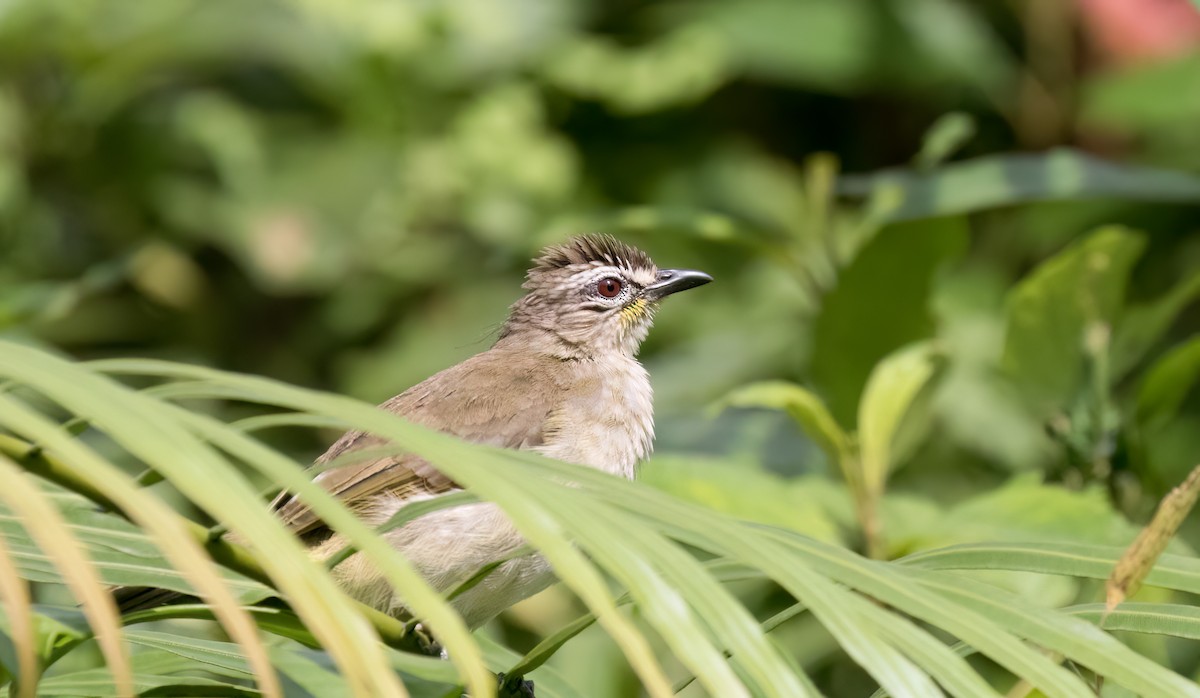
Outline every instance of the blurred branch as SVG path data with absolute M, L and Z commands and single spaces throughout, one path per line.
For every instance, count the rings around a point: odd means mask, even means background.
M 129 518 L 118 506 L 75 473 L 71 467 L 44 452 L 41 447 L 10 436 L 0 435 L 0 453 L 9 457 L 29 472 L 82 496 L 107 510 Z M 184 523 L 192 538 L 204 548 L 215 562 L 223 567 L 274 589 L 278 588 L 249 549 L 210 533 L 210 529 L 187 519 Z M 386 645 L 403 651 L 425 653 L 433 646 L 432 641 L 419 630 L 413 630 L 404 622 L 354 600 L 355 605 Z

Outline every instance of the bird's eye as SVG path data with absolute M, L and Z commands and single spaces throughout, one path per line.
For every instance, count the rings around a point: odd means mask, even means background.
M 597 285 L 597 290 L 600 295 L 607 298 L 614 298 L 621 292 L 622 286 L 621 282 L 617 278 L 608 277 L 599 281 Z

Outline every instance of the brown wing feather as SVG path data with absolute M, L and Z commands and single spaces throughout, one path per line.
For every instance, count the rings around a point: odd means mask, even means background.
M 413 422 L 474 442 L 507 448 L 526 449 L 541 444 L 561 393 L 562 362 L 550 357 L 530 357 L 494 349 L 441 372 L 384 403 L 382 407 Z M 315 481 L 352 507 L 382 493 L 405 498 L 418 494 L 438 494 L 458 486 L 426 460 L 407 454 L 348 464 L 319 474 Z M 306 534 L 324 525 L 304 502 L 286 493 L 273 503 L 279 517 L 299 534 Z M 316 461 L 317 466 L 356 450 L 384 444 L 384 439 L 356 430 L 345 434 Z

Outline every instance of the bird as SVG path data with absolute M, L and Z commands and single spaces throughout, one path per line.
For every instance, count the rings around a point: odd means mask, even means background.
M 409 421 L 475 443 L 532 452 L 632 479 L 639 464 L 650 455 L 655 434 L 649 375 L 636 356 L 664 297 L 711 282 L 713 277 L 699 270 L 658 268 L 646 253 L 609 235 L 591 233 L 542 249 L 524 278 L 524 294 L 513 304 L 493 346 L 416 384 L 379 406 Z M 388 543 L 404 555 L 433 588 L 444 593 L 456 588 L 486 565 L 521 552 L 525 541 L 498 505 L 479 501 L 429 513 L 383 534 Z M 347 431 L 314 462 L 315 482 L 340 499 L 370 526 L 381 525 L 406 505 L 459 489 L 456 483 L 422 458 L 409 454 L 353 458 L 354 452 L 384 445 L 385 439 L 362 431 Z M 516 603 L 548 587 L 555 579 L 547 560 L 532 551 L 509 558 L 451 602 L 470 629 L 477 628 Z M 407 613 L 403 600 L 365 556 L 357 552 L 331 570 L 337 584 L 354 599 L 399 618 Z M 327 527 L 304 500 L 285 491 L 271 505 L 278 518 L 304 541 L 313 558 L 323 560 L 343 548 L 347 541 Z M 122 609 L 145 607 L 137 594 L 126 594 Z M 349 464 L 329 468 L 335 459 Z

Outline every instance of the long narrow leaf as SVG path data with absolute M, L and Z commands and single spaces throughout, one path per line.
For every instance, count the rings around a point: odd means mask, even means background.
M 5 484 L 0 490 L 0 500 L 26 521 L 39 545 L 48 553 L 60 571 L 63 579 L 81 605 L 90 624 L 96 631 L 96 637 L 120 696 L 132 698 L 135 693 L 132 670 L 127 652 L 123 644 L 123 635 L 116 605 L 84 553 L 84 548 L 75 540 L 63 518 L 41 491 L 15 463 L 6 457 L 0 456 L 0 478 Z M 25 679 L 33 679 L 31 673 Z
M 234 638 L 246 648 L 247 654 L 259 673 L 260 688 L 269 696 L 279 695 L 278 681 L 251 619 L 239 606 L 208 558 L 188 536 L 177 515 L 160 502 L 142 491 L 121 471 L 63 432 L 54 424 L 6 397 L 0 395 L 0 416 L 15 430 L 25 433 L 33 440 L 48 449 L 61 453 L 68 462 L 79 464 L 78 475 L 152 534 L 158 542 L 158 546 L 174 565 L 189 577 L 196 589 L 211 600 L 222 622 Z M 30 381 L 45 376 L 64 393 L 76 393 L 86 399 L 88 383 L 100 379 L 78 370 L 47 371 L 44 362 L 66 364 L 59 359 L 51 359 L 25 348 L 0 342 L 0 353 L 18 355 L 0 363 L 0 367 L 20 366 L 21 381 Z M 107 419 L 112 409 L 106 404 L 93 407 Z M 82 374 L 76 383 L 62 375 L 71 372 Z M 168 448 L 174 458 L 181 453 Z
M 21 579 L 4 537 L 0 534 L 0 603 L 8 622 L 8 634 L 12 641 L 15 660 L 10 668 L 13 673 L 16 690 L 15 698 L 35 698 L 40 670 L 36 644 L 37 638 L 31 608 L 32 602 L 27 584 Z
M 1106 579 L 1123 552 L 1120 547 L 1086 544 L 1029 542 L 1025 543 L 985 543 L 965 544 L 921 552 L 902 559 L 900 563 L 932 570 L 992 570 L 1021 571 L 1099 579 Z M 1146 585 L 1200 594 L 1200 560 L 1179 555 L 1163 554 L 1145 579 Z

